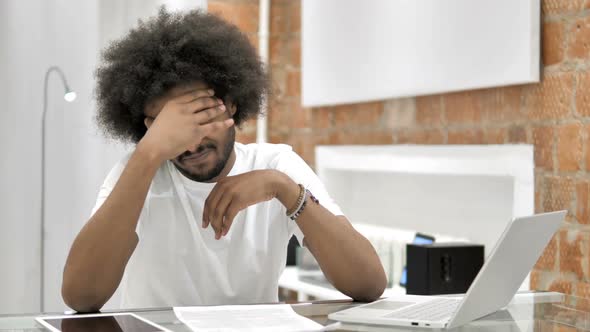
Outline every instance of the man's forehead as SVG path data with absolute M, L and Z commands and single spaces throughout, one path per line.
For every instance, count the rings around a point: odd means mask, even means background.
M 210 87 L 204 82 L 192 82 L 185 84 L 179 85 L 172 88 L 162 96 L 149 101 L 146 105 L 144 112 L 147 116 L 155 117 L 159 112 L 166 102 L 171 99 L 182 95 L 195 90 L 206 89 Z

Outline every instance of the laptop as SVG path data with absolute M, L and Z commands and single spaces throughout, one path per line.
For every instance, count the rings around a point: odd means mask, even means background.
M 566 215 L 566 210 L 518 218 L 509 223 L 483 266 L 464 296 L 416 296 L 408 295 L 385 299 L 330 314 L 329 319 L 346 323 L 393 326 L 404 326 L 426 328 L 444 328 L 449 329 L 457 327 L 495 312 L 508 305 L 546 246 L 560 226 Z

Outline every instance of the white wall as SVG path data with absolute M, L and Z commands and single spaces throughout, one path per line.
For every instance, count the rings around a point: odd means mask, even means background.
M 3 109 L 0 113 L 1 151 L 3 155 L 0 172 L 0 264 L 2 271 L 0 275 L 0 313 L 40 311 L 40 249 L 41 121 L 44 74 L 49 65 L 58 65 L 65 71 L 71 87 L 78 93 L 78 99 L 70 104 L 63 100 L 63 87 L 57 75 L 50 77 L 48 94 L 47 139 L 46 225 L 45 262 L 45 310 L 61 310 L 63 306 L 59 291 L 64 260 L 73 238 L 88 216 L 100 184 L 111 166 L 122 154 L 121 146 L 106 143 L 100 136 L 93 123 L 94 107 L 92 100 L 93 78 L 98 48 L 98 30 L 86 28 L 97 25 L 97 1 L 25 1 L 9 0 L 0 2 L 0 40 L 2 44 L 0 94 Z
M 0 246 L 0 314 L 11 313 L 36 312 L 40 311 L 40 251 L 41 121 L 44 74 L 49 65 L 58 65 L 63 69 L 71 87 L 79 96 L 71 105 L 63 100 L 63 88 L 56 74 L 49 81 L 47 128 L 47 152 L 45 272 L 44 311 L 59 311 L 65 308 L 60 296 L 61 276 L 66 255 L 74 237 L 88 217 L 100 185 L 113 164 L 124 154 L 125 147 L 103 138 L 94 123 L 95 108 L 93 100 L 94 74 L 100 48 L 110 39 L 123 33 L 139 16 L 135 12 L 143 3 L 138 0 L 130 0 L 127 9 L 119 9 L 126 2 L 93 0 L 1 0 L 0 8 L 0 98 L 2 102 L 0 113 Z M 158 4 L 167 2 L 175 8 L 186 8 L 188 1 L 152 1 L 144 3 L 150 8 L 146 12 L 153 13 Z M 206 4 L 205 0 L 195 1 L 193 6 Z

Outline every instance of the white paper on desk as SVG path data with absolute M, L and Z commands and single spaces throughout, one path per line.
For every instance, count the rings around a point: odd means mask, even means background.
M 294 312 L 290 305 L 284 304 L 279 304 L 275 305 L 242 305 L 190 307 L 175 307 L 174 311 L 178 319 L 186 325 L 193 331 L 216 332 L 269 331 L 284 332 L 317 331 L 322 331 L 324 327 L 317 323 Z

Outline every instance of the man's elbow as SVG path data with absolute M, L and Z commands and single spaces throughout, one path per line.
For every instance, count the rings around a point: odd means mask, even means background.
M 380 298 L 384 292 L 387 284 L 387 278 L 385 273 L 381 267 L 372 272 L 365 273 L 365 278 L 356 280 L 356 285 L 349 291 L 347 295 L 351 297 L 353 300 L 361 302 L 372 302 Z
M 355 301 L 366 302 L 372 302 L 380 298 L 384 292 L 386 287 L 387 282 L 385 277 L 383 280 L 373 281 L 367 281 L 367 284 L 359 290 L 358 294 L 354 294 L 357 296 L 351 296 Z
M 61 291 L 63 300 L 67 306 L 76 311 L 81 313 L 98 312 L 102 307 L 106 301 L 105 301 L 98 296 L 87 289 L 83 290 L 76 286 L 65 282 L 62 285 L 62 289 Z

